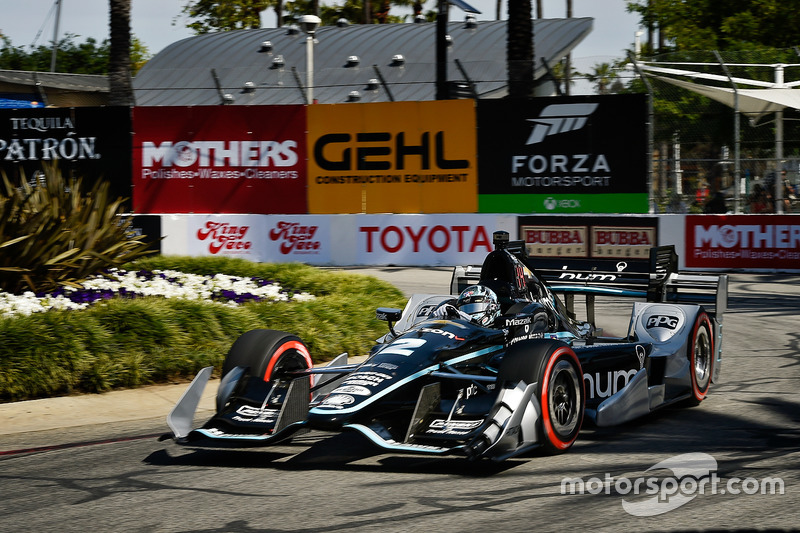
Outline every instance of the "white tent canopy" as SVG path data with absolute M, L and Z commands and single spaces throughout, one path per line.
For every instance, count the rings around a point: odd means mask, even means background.
M 783 159 L 783 111 L 788 108 L 800 110 L 800 89 L 794 89 L 800 85 L 800 81 L 784 82 L 783 75 L 785 67 L 796 67 L 798 64 L 771 64 L 753 65 L 773 68 L 775 79 L 770 82 L 669 67 L 665 64 L 651 63 L 640 63 L 637 68 L 653 77 L 676 86 L 695 92 L 726 105 L 747 116 L 756 124 L 764 115 L 774 113 L 776 126 L 775 137 L 775 158 L 777 170 Z M 736 122 L 736 167 L 735 208 L 738 213 L 740 200 L 739 195 L 740 162 L 739 156 L 738 121 Z M 724 83 L 734 86 L 710 86 L 675 78 L 670 76 L 678 76 Z M 783 213 L 782 196 L 782 182 L 775 180 L 775 195 L 778 213 Z M 757 88 L 740 88 L 743 85 Z
M 656 78 L 669 83 L 703 95 L 733 108 L 736 106 L 735 97 L 738 92 L 738 110 L 756 121 L 766 114 L 782 111 L 786 108 L 800 109 L 800 89 L 793 88 L 800 85 L 800 81 L 784 83 L 782 79 L 782 67 L 787 66 L 778 64 L 770 65 L 776 68 L 776 80 L 772 82 L 735 77 L 731 78 L 725 76 L 688 70 L 656 66 L 652 64 L 641 64 L 640 69 Z M 704 85 L 674 78 L 669 76 L 682 76 L 694 79 L 704 79 L 730 84 L 731 80 L 738 85 L 735 92 L 732 87 L 723 87 Z M 741 85 L 754 86 L 758 88 L 740 88 Z
M 757 121 L 766 114 L 782 111 L 786 108 L 800 109 L 800 89 L 786 88 L 759 88 L 755 89 L 737 89 L 739 99 L 738 104 L 740 112 Z M 735 94 L 733 88 L 727 87 L 718 87 L 703 85 L 697 83 L 656 75 L 655 78 L 700 94 L 733 108 L 735 107 Z

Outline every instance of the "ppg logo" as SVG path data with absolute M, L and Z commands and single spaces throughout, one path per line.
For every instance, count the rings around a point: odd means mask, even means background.
M 677 328 L 679 323 L 679 318 L 677 317 L 665 315 L 653 315 L 648 318 L 646 324 L 646 328 L 665 328 L 673 330 Z

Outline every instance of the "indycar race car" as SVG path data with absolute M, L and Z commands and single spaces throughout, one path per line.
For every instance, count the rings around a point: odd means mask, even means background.
M 449 295 L 413 295 L 403 310 L 378 308 L 377 317 L 388 322 L 388 330 L 363 362 L 349 365 L 345 353 L 326 366 L 315 367 L 304 341 L 291 333 L 262 329 L 250 331 L 238 338 L 225 358 L 216 399 L 216 413 L 200 428 L 192 429 L 194 413 L 213 368 L 202 369 L 168 417 L 174 441 L 190 446 L 235 447 L 276 444 L 291 438 L 298 430 L 357 431 L 378 446 L 389 451 L 463 456 L 501 460 L 538 448 L 550 453 L 564 452 L 574 444 L 585 417 L 599 426 L 617 425 L 676 402 L 700 403 L 720 374 L 722 321 L 727 299 L 727 276 L 676 273 L 677 259 L 671 247 L 653 248 L 646 272 L 626 273 L 618 264 L 613 275 L 595 269 L 584 275 L 559 268 L 536 270 L 521 241 L 509 241 L 507 232 L 495 232 L 493 249 L 480 267 L 455 267 Z M 626 336 L 604 337 L 594 323 L 594 296 L 637 297 Z M 574 295 L 586 294 L 588 321 L 576 319 Z

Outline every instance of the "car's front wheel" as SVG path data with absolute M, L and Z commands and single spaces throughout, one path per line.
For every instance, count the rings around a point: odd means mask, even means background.
M 585 397 L 581 366 L 576 354 L 566 343 L 554 340 L 532 340 L 521 342 L 510 347 L 503 359 L 498 376 L 498 385 L 507 386 L 523 381 L 527 384 L 538 383 L 535 393 L 541 408 L 542 447 L 547 453 L 561 453 L 569 449 L 574 443 L 580 431 L 585 407 Z

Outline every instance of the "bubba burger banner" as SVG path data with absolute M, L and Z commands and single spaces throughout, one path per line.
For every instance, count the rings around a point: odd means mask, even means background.
M 701 268 L 738 269 L 742 268 L 780 270 L 800 270 L 800 219 L 795 215 L 767 215 L 763 216 L 743 215 L 696 216 L 688 215 L 686 219 L 685 227 L 686 237 L 685 263 L 688 268 Z
M 301 262 L 309 264 L 327 264 L 331 262 L 330 227 L 328 217 L 322 216 L 260 215 L 232 215 L 199 215 L 163 217 L 162 230 L 165 236 L 162 246 L 164 253 L 175 255 L 240 257 L 255 262 Z
M 604 216 L 600 217 L 572 216 L 558 215 L 560 216 L 519 217 L 519 230 L 520 238 L 525 241 L 528 255 L 534 257 L 550 257 L 639 260 L 649 260 L 650 248 L 658 245 L 658 219 L 653 217 Z
M 198 106 L 194 107 L 135 107 L 133 111 L 133 205 L 137 213 L 283 213 L 294 214 L 306 212 L 305 139 L 305 106 Z

